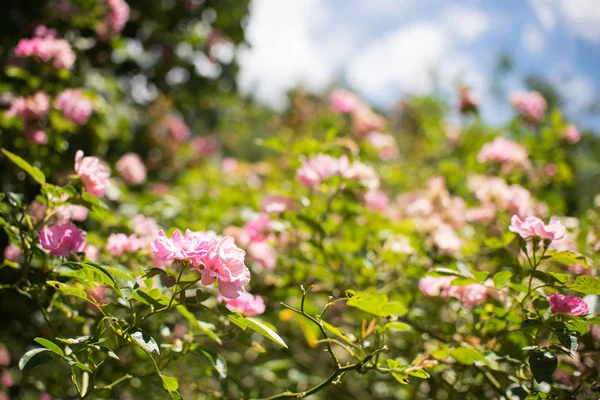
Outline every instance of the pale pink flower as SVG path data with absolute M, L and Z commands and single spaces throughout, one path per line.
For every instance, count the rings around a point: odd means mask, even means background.
M 20 258 L 22 252 L 20 248 L 16 245 L 13 243 L 11 241 L 5 249 L 3 254 L 5 259 L 15 262 L 18 262 Z
M 372 210 L 377 211 L 384 211 L 388 208 L 390 201 L 388 196 L 385 192 L 378 190 L 368 190 L 364 195 L 364 202 L 366 207 Z
M 487 289 L 484 285 L 478 284 L 469 284 L 471 285 L 457 286 L 452 286 L 449 291 L 449 296 L 457 298 L 462 302 L 463 306 L 468 307 L 472 307 L 484 303 L 487 298 Z
M 373 131 L 367 135 L 366 140 L 371 146 L 378 150 L 379 158 L 384 161 L 388 161 L 393 159 L 398 156 L 398 150 L 394 136 L 376 131 Z
M 130 9 L 127 3 L 123 0 L 107 0 L 108 8 L 109 6 L 110 11 L 106 18 L 106 22 L 111 28 L 114 33 L 121 32 L 129 18 Z
M 132 153 L 126 153 L 118 160 L 115 166 L 120 175 L 126 183 L 137 185 L 144 183 L 146 181 L 147 169 L 139 155 Z
M 496 214 L 496 208 L 489 206 L 485 207 L 479 207 L 471 208 L 466 211 L 465 217 L 468 222 L 475 223 L 489 223 L 495 218 Z
M 368 105 L 361 103 L 352 111 L 353 127 L 355 133 L 359 138 L 373 131 L 382 131 L 385 129 L 386 121 L 383 117 L 373 112 Z
M 259 213 L 256 217 L 245 224 L 244 227 L 245 232 L 250 241 L 253 242 L 263 241 L 267 239 L 271 236 L 272 231 L 271 226 L 271 222 L 268 214 L 264 213 Z
M 343 89 L 335 88 L 331 93 L 329 99 L 331 106 L 335 112 L 344 114 L 349 113 L 353 111 L 362 103 L 359 97 L 355 94 L 350 92 Z
M 50 109 L 50 100 L 48 95 L 42 91 L 38 91 L 32 96 L 27 98 L 19 97 L 12 100 L 10 109 L 5 112 L 5 116 L 8 118 L 15 116 L 19 117 L 24 122 L 25 122 L 31 119 L 39 119 L 47 115 Z
M 202 136 L 194 137 L 191 141 L 191 145 L 195 151 L 195 155 L 199 157 L 206 158 L 218 155 L 221 151 L 221 147 L 219 141 L 215 135 L 208 136 Z
M 503 172 L 510 172 L 515 167 L 527 168 L 530 164 L 526 149 L 519 144 L 511 140 L 502 137 L 498 137 L 493 141 L 483 146 L 477 157 L 478 162 L 482 163 L 493 162 L 501 163 Z
M 559 240 L 563 238 L 566 232 L 566 229 L 556 217 L 552 217 L 548 225 L 544 225 L 543 221 L 536 217 L 530 216 L 525 218 L 525 220 L 521 220 L 518 215 L 513 215 L 509 229 L 510 231 L 519 234 L 524 239 L 529 239 L 533 237 L 540 237 L 545 240 Z
M 402 254 L 409 255 L 414 253 L 415 251 L 411 244 L 410 239 L 403 235 L 391 235 L 386 241 L 384 245 L 384 249 L 398 254 Z
M 277 261 L 277 254 L 274 248 L 266 242 L 254 242 L 249 244 L 248 248 L 248 252 L 251 257 L 266 270 L 272 270 L 276 267 Z
M 3 387 L 9 388 L 13 386 L 14 385 L 14 381 L 12 376 L 8 370 L 5 369 L 0 372 L 0 385 L 5 386 Z
M 86 191 L 97 197 L 101 197 L 105 195 L 109 184 L 110 172 L 108 165 L 101 161 L 99 158 L 90 156 L 84 157 L 83 151 L 78 150 L 75 157 L 75 170 L 84 184 Z
M 451 283 L 455 277 L 451 276 L 434 277 L 430 276 L 425 277 L 420 279 L 419 284 L 419 289 L 425 296 L 432 297 L 446 295 Z
M 114 233 L 108 236 L 107 242 L 106 249 L 112 256 L 119 256 L 125 253 L 131 253 L 135 252 L 141 248 L 141 243 L 138 237 L 134 233 L 128 236 L 122 233 Z
M 343 177 L 351 180 L 358 181 L 362 185 L 371 190 L 375 190 L 379 187 L 380 183 L 378 175 L 372 167 L 363 163 L 359 161 L 355 161 L 347 167 L 341 170 Z
M 245 255 L 245 251 L 237 247 L 232 237 L 223 237 L 218 239 L 214 246 L 210 250 L 207 261 L 204 264 L 204 269 L 202 272 L 202 284 L 207 285 L 211 284 L 215 279 L 218 281 L 219 291 L 221 295 L 227 298 L 237 298 L 240 294 L 244 292 L 244 287 L 250 282 L 250 272 L 244 263 Z
M 54 107 L 58 110 L 61 111 L 64 118 L 78 125 L 82 126 L 86 124 L 90 116 L 94 110 L 94 104 L 85 96 L 81 90 L 77 89 L 66 89 L 58 95 L 54 103 Z
M 6 366 L 10 365 L 11 357 L 7 347 L 2 343 L 0 343 L 0 366 Z
M 450 142 L 454 144 L 458 142 L 460 138 L 461 132 L 459 128 L 455 126 L 450 124 L 446 124 L 445 127 L 445 133 L 446 137 Z
M 221 167 L 223 173 L 227 174 L 231 174 L 235 172 L 239 166 L 240 165 L 237 159 L 232 157 L 227 157 L 222 160 Z
M 322 182 L 331 177 L 338 174 L 348 165 L 347 158 L 343 157 L 339 159 L 333 157 L 325 154 L 320 154 L 305 161 L 301 167 L 297 171 L 297 179 L 306 186 L 312 188 L 319 186 Z
M 557 168 L 556 164 L 552 163 L 547 163 L 542 170 L 543 175 L 547 177 L 552 177 L 556 174 L 558 169 Z
M 209 253 L 216 246 L 216 237 L 200 232 L 194 232 L 187 229 L 184 236 L 179 230 L 175 230 L 171 238 L 167 238 L 163 230 L 159 230 L 157 237 L 151 244 L 152 251 L 160 258 L 168 261 L 176 259 L 190 261 L 193 265 L 206 264 Z
M 59 221 L 68 221 L 70 220 L 75 221 L 83 221 L 87 219 L 88 214 L 89 210 L 84 206 L 77 205 L 71 204 L 65 204 L 67 205 L 60 206 L 56 208 L 56 215 Z
M 36 37 L 29 39 L 21 39 L 15 49 L 15 54 L 19 57 L 33 57 L 46 63 L 52 61 L 53 67 L 58 69 L 63 68 L 71 69 L 74 63 L 76 58 L 75 54 L 68 43 L 64 40 L 49 36 L 44 37 Z
M 156 222 L 153 218 L 139 214 L 134 216 L 131 220 L 131 226 L 134 232 L 140 237 L 151 237 L 153 238 L 157 236 L 160 230 L 160 229 Z
M 165 118 L 164 123 L 172 137 L 178 141 L 183 141 L 187 140 L 190 136 L 190 132 L 189 128 L 184 121 L 177 117 L 171 116 Z
M 581 140 L 581 135 L 579 129 L 573 124 L 571 124 L 567 126 L 566 131 L 564 136 L 567 141 L 571 144 L 575 144 Z
M 40 145 L 46 145 L 48 140 L 46 132 L 43 130 L 35 130 L 27 133 L 27 138 L 30 143 Z
M 70 222 L 66 222 L 66 223 L 55 225 L 49 228 L 45 228 L 40 231 L 39 236 L 40 243 L 45 249 L 50 250 L 50 254 L 56 256 L 66 256 L 74 252 L 74 253 L 83 251 L 85 244 L 86 232 L 79 230 L 75 225 Z
M 267 195 L 261 202 L 261 208 L 263 212 L 268 213 L 279 214 L 294 208 L 294 199 L 288 197 L 275 195 Z
M 537 91 L 532 91 L 528 92 L 516 92 L 511 95 L 511 102 L 513 106 L 522 118 L 528 122 L 535 123 L 535 124 L 539 123 L 543 120 L 547 105 L 545 98 Z
M 572 315 L 579 316 L 585 315 L 588 311 L 588 307 L 586 303 L 580 298 L 575 296 L 565 295 L 560 294 L 556 293 L 548 296 L 548 300 L 550 304 L 552 311 L 556 313 Z
M 106 304 L 107 300 L 106 295 L 107 289 L 104 285 L 99 285 L 95 287 L 95 288 L 87 290 L 87 294 L 91 297 L 97 302 L 101 304 Z
M 96 246 L 87 244 L 84 250 L 85 257 L 86 256 L 90 261 L 94 262 L 97 262 L 99 258 L 99 250 Z
M 450 226 L 444 224 L 440 226 L 433 232 L 432 239 L 433 244 L 436 246 L 441 253 L 449 255 L 455 255 L 460 251 L 462 244 L 460 239 L 455 232 Z
M 254 296 L 251 294 L 246 292 L 239 295 L 241 296 L 234 299 L 230 299 L 220 298 L 220 301 L 225 300 L 226 306 L 230 311 L 239 313 L 247 317 L 250 317 L 262 314 L 265 312 L 265 306 L 263 298 L 260 296 Z
M 180 339 L 183 339 L 186 335 L 188 331 L 188 330 L 185 324 L 181 323 L 176 323 L 172 332 L 173 337 Z

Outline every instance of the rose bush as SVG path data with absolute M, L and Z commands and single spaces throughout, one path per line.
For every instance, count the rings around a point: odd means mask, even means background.
M 451 104 L 432 97 L 406 97 L 399 109 L 384 116 L 351 91 L 334 88 L 329 96 L 314 97 L 297 90 L 290 94 L 290 109 L 280 114 L 234 94 L 235 61 L 222 55 L 244 41 L 240 24 L 248 9 L 245 2 L 209 1 L 162 2 L 77 0 L 38 10 L 16 5 L 14 11 L 32 24 L 16 27 L 2 41 L 4 77 L 0 122 L 2 155 L 0 219 L 4 249 L 0 280 L 0 399 L 254 398 L 433 399 L 544 399 L 593 398 L 598 395 L 600 357 L 598 253 L 600 242 L 598 139 L 591 132 L 578 130 L 542 92 L 513 93 L 514 118 L 501 128 L 487 125 L 477 114 L 478 96 L 462 86 Z

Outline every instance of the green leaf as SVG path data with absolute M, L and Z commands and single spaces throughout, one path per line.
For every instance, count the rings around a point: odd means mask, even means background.
M 516 235 L 510 232 L 505 232 L 501 238 L 489 237 L 491 238 L 485 238 L 484 241 L 485 246 L 490 248 L 495 249 L 503 248 L 507 246 L 515 239 Z
M 60 348 L 54 343 L 44 338 L 38 337 L 34 339 L 34 341 L 55 353 L 61 356 L 64 356 L 64 351 Z
M 545 381 L 548 382 L 552 382 L 552 376 L 558 365 L 558 360 L 555 355 L 549 352 L 535 351 L 530 354 L 529 361 L 530 367 L 536 381 L 541 382 Z
M 191 325 L 196 327 L 200 329 L 204 334 L 213 340 L 220 345 L 222 344 L 221 339 L 212 331 L 216 328 L 214 325 L 198 320 L 193 313 L 192 313 L 184 306 L 180 304 L 176 308 L 180 313 L 183 316 L 189 321 Z
M 588 323 L 595 325 L 600 325 L 600 317 L 594 317 L 587 320 L 585 321 Z
M 55 271 L 64 276 L 74 277 L 95 283 L 104 284 L 111 287 L 121 297 L 121 291 L 112 275 L 105 269 L 99 265 L 85 262 L 70 262 L 57 267 Z
M 206 358 L 218 374 L 220 379 L 224 379 L 227 377 L 227 373 L 228 369 L 226 360 L 219 354 L 215 352 L 211 352 L 207 350 L 203 349 L 199 349 L 200 353 Z
M 555 262 L 567 265 L 578 264 L 584 266 L 584 268 L 588 268 L 587 262 L 584 256 L 570 251 L 561 251 L 549 255 L 546 261 Z
M 554 278 L 559 282 L 563 284 L 567 283 L 570 279 L 570 275 L 561 273 L 552 272 L 548 272 L 548 274 Z
M 384 304 L 381 308 L 381 316 L 387 317 L 393 315 L 401 316 L 407 314 L 408 310 L 405 305 L 399 302 L 391 301 L 386 304 Z
M 500 271 L 493 276 L 493 280 L 494 284 L 496 287 L 500 287 L 504 284 L 510 280 L 513 275 L 513 273 L 509 271 Z
M 12 153 L 6 149 L 2 149 L 2 153 L 12 161 L 16 165 L 25 171 L 29 175 L 37 182 L 43 186 L 46 182 L 44 174 L 39 168 L 33 166 L 26 161 L 22 158 L 17 155 Z
M 54 353 L 50 349 L 44 348 L 37 348 L 29 351 L 25 353 L 19 361 L 19 370 L 23 371 L 31 369 L 46 363 L 54 357 Z
M 592 294 L 596 295 L 600 294 L 600 280 L 594 277 L 588 276 L 579 276 L 574 282 L 567 285 L 570 289 L 576 291 L 587 294 Z
M 74 365 L 78 368 L 89 373 L 93 373 L 93 371 L 86 365 L 78 361 L 73 364 Z
M 254 318 L 246 318 L 239 314 L 230 314 L 226 317 L 243 330 L 249 328 L 257 332 L 271 340 L 286 348 L 288 348 L 284 341 L 277 333 L 267 326 L 262 322 Z
M 475 349 L 471 347 L 460 347 L 451 350 L 450 355 L 459 362 L 466 365 L 471 365 L 478 361 L 482 361 L 486 358 L 480 352 Z
M 63 294 L 75 296 L 81 298 L 85 300 L 89 300 L 87 295 L 85 291 L 76 287 L 61 282 L 55 281 L 47 281 L 46 283 L 51 286 L 58 290 Z
M 147 333 L 138 328 L 134 332 L 130 334 L 131 339 L 140 347 L 144 350 L 149 353 L 156 352 L 154 353 L 160 354 L 159 348 L 155 340 Z
M 409 379 L 407 374 L 396 370 L 400 368 L 400 363 L 398 360 L 386 359 L 388 367 L 391 371 L 392 376 L 399 382 L 402 384 L 407 384 L 409 383 Z
M 382 314 L 381 308 L 388 302 L 387 295 L 383 294 L 373 294 L 362 292 L 357 292 L 354 296 L 347 300 L 347 305 L 352 307 L 357 308 L 365 312 L 379 316 Z
M 164 387 L 168 392 L 176 392 L 179 386 L 178 382 L 176 378 L 164 375 L 161 375 L 161 379 Z
M 422 379 L 426 379 L 430 378 L 430 377 L 429 373 L 422 369 L 417 369 L 415 370 L 408 370 L 405 372 L 409 375 L 417 377 Z
M 578 339 L 577 332 L 562 328 L 562 329 L 554 331 L 559 340 L 562 345 L 566 348 L 573 354 L 577 351 L 578 343 Z
M 384 325 L 384 329 L 387 330 L 392 329 L 390 330 L 405 331 L 409 331 L 413 328 L 411 326 L 405 323 L 401 322 L 389 322 Z

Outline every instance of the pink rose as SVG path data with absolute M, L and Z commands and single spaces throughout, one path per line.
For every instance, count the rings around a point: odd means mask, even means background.
M 449 255 L 456 255 L 460 250 L 462 246 L 462 242 L 455 232 L 449 225 L 444 224 L 440 226 L 433 232 L 432 239 L 433 244 L 437 247 L 440 252 L 441 253 Z
M 10 352 L 9 352 L 7 347 L 2 343 L 0 343 L 0 366 L 5 366 L 5 367 L 9 365 L 11 360 Z
M 128 236 L 122 233 L 114 233 L 108 236 L 106 250 L 113 256 L 119 256 L 125 253 L 131 253 L 135 252 L 140 249 L 141 245 L 140 241 L 136 235 L 132 234 Z
M 15 49 L 15 54 L 19 57 L 33 57 L 46 63 L 52 61 L 53 67 L 58 69 L 63 68 L 71 69 L 75 61 L 76 57 L 69 44 L 64 40 L 49 35 L 44 37 L 36 37 L 29 39 L 21 39 Z
M 434 277 L 430 276 L 425 277 L 420 279 L 419 284 L 419 289 L 424 295 L 429 297 L 440 296 L 448 291 L 450 284 L 455 277 L 451 276 Z
M 244 229 L 247 236 L 251 242 L 257 242 L 267 240 L 271 235 L 272 231 L 271 226 L 271 222 L 269 218 L 269 215 L 265 213 L 261 213 L 253 219 L 245 224 Z
M 6 248 L 4 250 L 4 258 L 11 261 L 16 262 L 18 262 L 22 253 L 20 248 L 16 245 L 14 243 L 10 242 Z
M 377 174 L 374 169 L 370 166 L 363 163 L 359 161 L 355 161 L 347 167 L 344 167 L 341 171 L 344 178 L 359 182 L 362 185 L 369 189 L 373 190 L 378 188 L 380 184 L 379 178 Z
M 344 114 L 352 112 L 361 102 L 360 98 L 355 94 L 345 90 L 337 88 L 332 91 L 329 98 L 331 106 L 335 112 Z
M 138 185 L 144 183 L 146 180 L 147 169 L 142 160 L 137 154 L 133 153 L 126 153 L 118 160 L 116 164 L 116 168 L 119 173 L 125 182 L 131 184 Z
M 377 190 L 370 190 L 365 193 L 364 198 L 364 202 L 366 207 L 372 210 L 377 211 L 384 211 L 388 208 L 390 201 L 388 196 L 385 192 Z
M 98 262 L 99 250 L 96 246 L 92 245 L 86 245 L 84 252 L 85 256 L 91 261 L 94 262 Z
M 172 116 L 165 118 L 164 123 L 172 137 L 178 141 L 183 141 L 188 139 L 190 135 L 190 131 L 188 127 L 183 120 L 182 120 L 177 117 Z
M 83 151 L 78 150 L 75 157 L 75 170 L 84 184 L 86 191 L 97 197 L 103 197 L 106 193 L 107 188 L 109 184 L 110 172 L 110 168 L 98 158 L 89 156 L 85 158 Z
M 563 238 L 566 232 L 566 229 L 556 217 L 552 217 L 548 225 L 545 225 L 539 218 L 531 216 L 525 218 L 525 220 L 521 220 L 518 215 L 513 215 L 509 229 L 510 231 L 519 234 L 524 239 L 529 239 L 536 236 L 546 240 L 559 240 Z
M 237 247 L 232 237 L 222 237 L 217 240 L 216 244 L 212 247 L 207 260 L 204 264 L 205 268 L 202 272 L 202 284 L 207 285 L 211 284 L 216 278 L 218 282 L 219 290 L 221 295 L 227 298 L 237 298 L 240 294 L 244 292 L 244 287 L 250 282 L 250 272 L 244 263 L 245 257 L 245 251 Z
M 260 296 L 254 296 L 251 294 L 246 292 L 239 295 L 241 296 L 234 299 L 224 299 L 226 306 L 230 311 L 239 313 L 247 317 L 250 317 L 262 314 L 265 312 L 265 306 L 263 298 Z
M 190 261 L 194 265 L 204 264 L 207 260 L 210 251 L 212 251 L 216 244 L 216 238 L 212 236 L 198 232 L 187 230 L 183 236 L 179 230 L 174 231 L 171 239 L 167 238 L 163 230 L 160 230 L 156 239 L 151 244 L 151 249 L 160 259 L 168 261 L 176 259 Z
M 482 163 L 493 162 L 501 163 L 503 172 L 510 172 L 514 167 L 528 168 L 530 163 L 526 149 L 519 144 L 511 140 L 502 137 L 498 137 L 493 141 L 483 146 L 477 157 L 478 162 Z
M 262 211 L 266 213 L 270 213 L 279 214 L 292 209 L 294 206 L 294 199 L 288 197 L 273 195 L 267 195 L 261 202 L 261 207 Z
M 64 118 L 78 125 L 82 126 L 86 124 L 90 116 L 94 110 L 94 104 L 83 94 L 81 90 L 67 89 L 59 94 L 54 103 L 54 107 L 63 113 Z
M 347 158 L 343 157 L 339 159 L 333 157 L 325 154 L 320 154 L 305 161 L 301 167 L 297 172 L 297 178 L 301 183 L 310 188 L 314 188 L 318 186 L 327 179 L 337 174 L 338 174 L 346 168 L 348 164 Z
M 40 145 L 46 145 L 48 140 L 46 132 L 43 130 L 35 130 L 27 133 L 27 138 L 30 143 Z
M 525 121 L 537 124 L 543 120 L 547 105 L 545 98 L 537 91 L 531 91 L 529 92 L 516 92 L 511 95 L 511 102 L 518 113 Z
M 266 270 L 272 270 L 276 267 L 277 261 L 277 254 L 274 248 L 266 242 L 252 242 L 248 247 L 248 252 L 253 259 L 258 263 Z
M 385 129 L 386 121 L 383 117 L 375 113 L 365 104 L 361 103 L 353 109 L 352 113 L 353 127 L 354 132 L 358 137 L 362 137 L 372 131 L 382 131 Z
M 393 159 L 398 156 L 398 150 L 394 136 L 376 131 L 373 131 L 367 135 L 366 140 L 371 146 L 377 150 L 379 154 L 379 158 L 384 161 L 388 161 Z
M 548 300 L 550 304 L 552 311 L 556 313 L 573 315 L 578 316 L 585 315 L 588 311 L 588 306 L 581 298 L 574 296 L 558 294 L 559 293 L 548 296 Z
M 49 250 L 51 255 L 58 256 L 66 256 L 74 252 L 79 252 L 83 251 L 85 244 L 86 232 L 79 230 L 75 225 L 69 222 L 42 229 L 38 236 L 41 244 L 45 249 Z
M 580 132 L 576 126 L 572 124 L 571 124 L 567 126 L 564 138 L 571 144 L 575 144 L 581 140 L 581 136 Z
M 48 95 L 42 91 L 38 91 L 33 96 L 28 98 L 18 97 L 11 102 L 11 106 L 9 110 L 5 112 L 5 116 L 9 118 L 13 116 L 17 116 L 24 122 L 33 119 L 39 119 L 47 115 L 50 109 L 50 100 Z

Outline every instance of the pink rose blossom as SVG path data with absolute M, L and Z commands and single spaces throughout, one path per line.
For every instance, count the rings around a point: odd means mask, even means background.
M 219 299 L 225 301 L 227 307 L 230 311 L 239 313 L 247 317 L 250 317 L 262 314 L 265 312 L 265 306 L 263 298 L 260 296 L 253 296 L 252 294 L 245 292 L 238 297 L 234 299 Z
M 27 138 L 30 143 L 40 145 L 46 145 L 48 140 L 46 132 L 43 130 L 35 130 L 27 133 Z
M 394 136 L 376 131 L 373 131 L 367 135 L 366 140 L 372 147 L 378 150 L 379 158 L 384 161 L 388 161 L 393 159 L 398 156 L 398 150 Z
M 493 207 L 477 207 L 466 210 L 466 214 L 465 217 L 468 222 L 475 223 L 488 223 L 492 221 L 496 216 L 496 209 Z
M 269 215 L 265 213 L 261 213 L 253 219 L 245 224 L 244 229 L 247 236 L 251 242 L 256 242 L 263 241 L 269 238 L 272 232 L 271 226 L 271 222 L 269 218 Z
M 272 270 L 276 267 L 277 261 L 277 254 L 274 248 L 266 242 L 252 242 L 248 247 L 248 252 L 252 258 L 266 270 Z
M 109 185 L 110 172 L 110 168 L 103 162 L 99 158 L 90 156 L 84 157 L 84 152 L 80 150 L 76 152 L 75 161 L 75 170 L 84 184 L 87 192 L 97 197 L 102 197 L 104 196 Z
M 320 185 L 322 182 L 331 177 L 338 174 L 346 168 L 348 164 L 347 158 L 343 157 L 339 159 L 333 157 L 325 154 L 320 154 L 305 161 L 301 167 L 297 172 L 297 178 L 301 183 L 310 188 L 314 188 Z
M 102 285 L 98 285 L 93 289 L 89 289 L 87 290 L 87 294 L 91 297 L 97 302 L 101 304 L 106 304 L 107 300 L 106 295 L 107 289 L 106 287 Z
M 537 91 L 532 91 L 528 92 L 516 92 L 511 95 L 511 102 L 516 110 L 522 118 L 529 122 L 537 124 L 543 120 L 547 105 L 545 98 Z
M 551 308 L 553 312 L 563 314 L 567 314 L 571 315 L 580 316 L 585 315 L 588 311 L 588 306 L 581 298 L 574 296 L 558 294 L 559 293 L 548 296 L 548 300 Z
M 123 0 L 106 0 L 110 10 L 109 14 L 106 18 L 106 22 L 111 28 L 113 32 L 121 32 L 129 18 L 130 9 L 127 3 Z
M 126 183 L 137 185 L 144 183 L 146 181 L 147 169 L 139 155 L 132 153 L 126 153 L 118 160 L 115 166 L 121 176 Z
M 571 124 L 567 126 L 564 138 L 571 144 L 575 144 L 581 140 L 581 136 L 580 132 L 576 126 L 572 124 Z
M 176 259 L 181 260 L 188 260 L 194 265 L 198 265 L 206 262 L 209 254 L 216 244 L 216 238 L 206 234 L 187 230 L 183 236 L 179 230 L 174 231 L 171 239 L 167 238 L 163 230 L 160 230 L 156 239 L 151 244 L 152 251 L 160 258 L 168 261 Z
M 370 190 L 365 193 L 364 198 L 364 202 L 366 207 L 372 210 L 377 211 L 384 211 L 388 208 L 390 201 L 388 196 L 385 192 L 377 190 Z
M 235 172 L 239 166 L 240 164 L 236 158 L 231 157 L 227 157 L 222 160 L 221 167 L 223 173 L 227 174 L 231 174 Z
M 449 226 L 444 224 L 440 226 L 433 232 L 432 239 L 433 244 L 436 246 L 441 253 L 449 255 L 455 255 L 460 251 L 462 244 L 461 240 L 456 234 L 454 230 Z
M 410 239 L 403 235 L 391 235 L 386 241 L 384 245 L 384 249 L 391 252 L 399 254 L 409 255 L 414 253 L 415 251 L 411 244 Z
M 221 147 L 216 135 L 212 135 L 208 136 L 202 136 L 194 137 L 191 141 L 191 145 L 195 151 L 195 153 L 198 157 L 205 158 L 212 157 L 218 155 L 221 151 Z
M 131 253 L 135 252 L 141 248 L 141 243 L 138 237 L 134 233 L 128 236 L 122 233 L 114 233 L 108 236 L 107 242 L 106 249 L 112 256 L 119 256 L 125 253 Z
M 542 172 L 544 176 L 549 177 L 553 177 L 557 172 L 557 168 L 556 164 L 552 163 L 548 163 L 543 169 Z
M 58 95 L 54 103 L 54 107 L 63 113 L 64 118 L 78 125 L 82 126 L 86 124 L 90 116 L 94 110 L 94 104 L 78 89 L 66 89 Z
M 20 258 L 22 252 L 20 248 L 16 245 L 13 243 L 11 241 L 5 249 L 3 254 L 5 259 L 15 262 L 18 262 Z
M 519 144 L 511 140 L 502 137 L 498 137 L 493 141 L 483 146 L 477 157 L 478 163 L 496 162 L 502 164 L 502 172 L 510 172 L 514 167 L 527 168 L 530 166 L 527 150 Z
M 153 218 L 139 214 L 134 216 L 131 220 L 131 226 L 133 231 L 145 242 L 149 239 L 153 240 L 159 233 L 160 229 L 156 222 Z
M 14 385 L 14 381 L 9 371 L 5 369 L 0 372 L 0 384 L 5 387 L 8 388 L 12 387 Z
M 294 200 L 288 197 L 273 195 L 267 195 L 261 202 L 261 208 L 263 212 L 268 213 L 279 214 L 294 208 Z
M 533 237 L 540 237 L 545 240 L 559 240 L 563 238 L 566 232 L 566 229 L 556 217 L 552 217 L 548 225 L 544 225 L 543 221 L 536 217 L 530 216 L 525 218 L 525 220 L 521 220 L 518 215 L 513 215 L 509 229 L 510 231 L 519 234 L 524 239 L 529 239 Z
M 28 57 L 33 57 L 37 60 L 47 63 L 51 61 L 54 68 L 60 69 L 61 68 L 71 69 L 74 63 L 76 58 L 75 54 L 68 43 L 64 40 L 51 36 L 37 37 L 29 39 L 21 39 L 15 49 L 15 54 L 19 57 L 23 58 Z
M 7 347 L 2 343 L 0 343 L 0 366 L 6 366 L 10 365 L 11 357 L 10 353 Z
M 385 129 L 386 121 L 383 117 L 375 113 L 365 104 L 361 103 L 352 111 L 353 129 L 355 133 L 358 137 L 362 137 L 372 131 L 382 131 Z
M 420 279 L 419 286 L 422 293 L 429 297 L 438 296 L 443 298 L 452 297 L 459 299 L 465 307 L 472 307 L 476 305 L 481 304 L 487 299 L 487 288 L 480 284 L 473 284 L 461 286 L 452 286 L 451 283 L 455 278 L 454 276 L 434 277 L 428 277 L 430 276 Z
M 443 293 L 447 293 L 450 284 L 455 277 L 451 276 L 434 277 L 430 276 L 425 277 L 420 279 L 419 284 L 419 288 L 422 293 L 426 296 L 431 297 L 438 296 L 442 296 Z
M 50 100 L 48 95 L 42 91 L 38 91 L 32 96 L 27 98 L 19 97 L 12 100 L 10 109 L 5 112 L 5 116 L 8 118 L 15 116 L 19 117 L 24 122 L 33 119 L 39 119 L 47 115 L 50 109 Z
M 190 136 L 190 132 L 189 128 L 184 121 L 177 117 L 172 116 L 165 118 L 164 123 L 172 137 L 178 141 L 183 141 L 187 140 Z
M 41 392 L 40 395 L 39 400 L 52 400 L 52 396 L 48 393 L 46 392 Z
M 49 228 L 43 228 L 39 234 L 40 243 L 45 249 L 50 250 L 50 254 L 56 256 L 66 256 L 70 254 L 83 251 L 85 244 L 86 232 L 79 230 L 75 225 L 70 222 L 56 225 Z
M 99 258 L 99 250 L 96 246 L 87 244 L 84 250 L 85 257 L 86 256 L 90 261 L 97 262 Z
M 378 175 L 372 167 L 363 163 L 359 161 L 355 161 L 347 167 L 341 170 L 342 174 L 344 178 L 352 180 L 357 181 L 362 185 L 371 190 L 377 189 L 379 187 L 380 183 Z
M 350 92 L 343 89 L 335 88 L 331 93 L 329 98 L 331 106 L 335 112 L 343 114 L 349 113 L 355 110 L 357 106 L 361 104 L 360 98 L 355 94 Z

